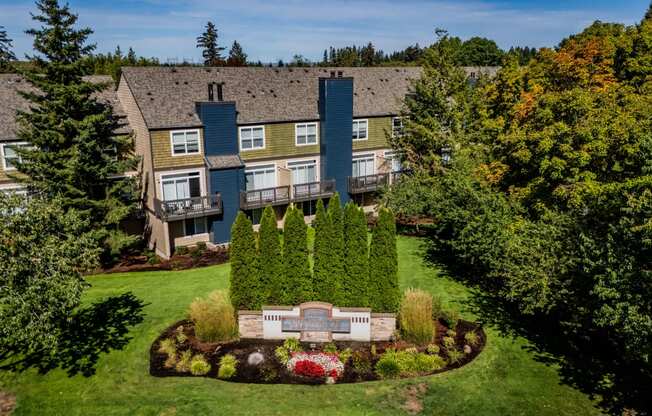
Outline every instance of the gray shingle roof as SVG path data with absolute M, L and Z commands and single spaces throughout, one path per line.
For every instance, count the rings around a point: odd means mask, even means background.
M 412 80 L 420 77 L 421 69 L 413 67 L 387 68 L 266 68 L 254 67 L 232 68 L 186 67 L 125 67 L 122 72 L 141 110 L 149 129 L 200 126 L 201 122 L 195 113 L 195 102 L 208 100 L 208 83 L 223 83 L 223 100 L 237 102 L 238 123 L 243 124 L 318 119 L 318 78 L 330 76 L 331 71 L 341 71 L 343 77 L 354 77 L 354 117 L 399 114 L 402 100 L 409 89 Z
M 243 167 L 244 163 L 239 155 L 223 155 L 219 156 L 207 156 L 206 159 L 208 165 L 210 169 L 226 169 L 230 168 Z
M 29 103 L 17 92 L 22 91 L 33 91 L 34 89 L 20 75 L 12 74 L 0 74 L 0 141 L 9 141 L 16 140 L 16 133 L 17 129 L 16 114 L 17 110 L 29 111 Z M 120 118 L 124 118 L 126 114 L 122 108 L 113 87 L 113 82 L 111 76 L 90 76 L 84 78 L 92 82 L 103 83 L 110 84 L 108 88 L 99 93 L 99 99 L 112 105 L 115 115 Z M 115 134 L 125 134 L 131 132 L 126 124 L 122 124 Z

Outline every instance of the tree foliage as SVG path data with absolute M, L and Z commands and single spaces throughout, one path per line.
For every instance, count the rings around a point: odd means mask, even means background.
M 40 198 L 25 199 L 0 193 L 0 249 L 0 362 L 16 354 L 30 354 L 37 353 L 47 356 L 55 356 L 63 332 L 73 311 L 80 303 L 82 293 L 86 285 L 82 273 L 97 266 L 99 252 L 92 237 L 87 233 L 88 219 L 77 211 L 64 209 L 58 200 L 50 202 Z
M 31 57 L 32 65 L 21 73 L 36 90 L 21 93 L 30 103 L 31 111 L 18 111 L 17 119 L 20 127 L 17 136 L 31 146 L 16 148 L 22 160 L 15 163 L 18 173 L 14 179 L 26 184 L 31 191 L 44 195 L 60 197 L 65 209 L 77 209 L 89 216 L 88 228 L 92 230 L 98 242 L 106 247 L 105 256 L 115 255 L 136 240 L 122 232 L 119 227 L 121 221 L 128 216 L 135 205 L 136 184 L 133 178 L 119 176 L 135 168 L 136 160 L 131 154 L 132 142 L 131 137 L 114 134 L 120 125 L 109 104 L 98 100 L 97 94 L 109 86 L 104 84 L 94 83 L 84 79 L 84 58 L 93 50 L 94 45 L 85 43 L 92 32 L 89 28 L 75 29 L 77 18 L 66 6 L 60 6 L 56 0 L 39 0 L 36 5 L 39 12 L 32 18 L 41 25 L 39 29 L 31 29 L 26 32 L 34 37 L 34 49 L 38 54 Z
M 261 273 L 259 260 L 257 250 L 256 240 L 251 222 L 243 212 L 239 212 L 233 225 L 231 231 L 230 254 L 230 261 L 231 265 L 230 276 L 229 296 L 233 305 L 236 310 L 253 310 L 260 309 L 264 294 L 264 288 L 261 282 Z
M 272 304 L 281 304 L 285 296 L 284 294 L 288 287 L 288 283 L 283 272 L 281 253 L 281 248 L 279 231 L 277 225 L 276 215 L 272 207 L 269 206 L 264 209 L 260 223 L 259 236 L 259 256 L 262 286 L 261 293 L 263 299 L 263 303 Z
M 4 26 L 0 25 L 0 72 L 6 71 L 10 69 L 10 62 L 16 60 L 16 57 L 12 50 L 13 40 L 9 38 L 5 29 L 4 30 Z
M 343 289 L 342 293 L 344 306 L 366 306 L 369 304 L 368 287 L 369 262 L 368 241 L 366 217 L 362 209 L 350 201 L 346 205 L 344 209 L 344 254 L 344 273 L 345 279 L 343 283 Z
M 332 270 L 334 280 L 334 286 L 338 289 L 333 298 L 333 304 L 340 304 L 343 300 L 344 295 L 343 290 L 346 277 L 344 269 L 344 233 L 343 212 L 339 195 L 337 191 L 329 200 L 327 213 L 332 226 L 331 253 L 330 266 Z
M 313 275 L 315 300 L 327 302 L 334 304 L 339 304 L 341 295 L 341 281 L 340 276 L 343 270 L 338 266 L 342 263 L 335 262 L 334 231 L 332 221 L 325 208 L 322 200 L 318 200 L 315 219 L 312 225 L 315 231 L 314 254 L 314 270 Z
M 298 304 L 313 298 L 313 293 L 312 278 L 309 261 L 307 245 L 307 226 L 304 220 L 303 213 L 294 206 L 289 206 L 286 212 L 284 223 L 283 266 L 284 274 L 289 286 L 286 290 L 286 296 L 283 300 L 285 304 Z
M 247 54 L 243 50 L 241 45 L 236 41 L 234 41 L 232 46 L 229 51 L 229 55 L 226 63 L 228 67 L 229 66 L 234 66 L 239 67 L 247 65 Z
M 398 284 L 398 258 L 396 242 L 396 229 L 394 215 L 387 208 L 380 208 L 377 223 L 372 233 L 369 255 L 369 268 L 368 287 L 369 305 L 375 312 L 397 312 L 400 303 L 401 295 Z
M 226 49 L 218 45 L 218 31 L 213 22 L 208 21 L 206 25 L 205 30 L 197 39 L 196 47 L 202 49 L 202 56 L 204 60 L 204 65 L 209 66 L 223 66 L 225 63 L 222 53 Z
M 84 73 L 88 75 L 111 75 L 116 83 L 119 81 L 121 74 L 121 68 L 124 66 L 160 66 L 159 59 L 153 57 L 151 58 L 139 57 L 134 50 L 130 47 L 126 55 L 124 55 L 119 45 L 118 45 L 113 53 L 110 52 L 105 54 L 100 53 L 96 54 L 91 54 L 83 58 Z

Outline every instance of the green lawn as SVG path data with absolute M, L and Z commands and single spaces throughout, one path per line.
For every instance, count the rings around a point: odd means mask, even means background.
M 41 376 L 30 370 L 19 375 L 3 374 L 0 380 L 3 389 L 15 393 L 17 397 L 16 415 L 204 415 L 387 415 L 406 414 L 403 408 L 411 385 L 424 384 L 426 393 L 417 395 L 426 415 L 582 415 L 599 413 L 587 396 L 561 383 L 556 368 L 537 362 L 528 350 L 525 339 L 504 337 L 494 328 L 485 328 L 488 335 L 487 346 L 475 361 L 460 369 L 438 375 L 408 380 L 325 386 L 256 385 L 238 384 L 203 378 L 155 378 L 148 375 L 148 351 L 151 343 L 165 327 L 184 317 L 186 309 L 193 298 L 227 286 L 229 265 L 223 265 L 188 271 L 121 274 L 94 276 L 88 279 L 92 286 L 84 301 L 89 302 L 131 291 L 145 302 L 145 320 L 131 331 L 133 338 L 124 349 L 103 355 L 99 361 L 96 375 L 89 377 L 78 376 L 69 377 L 60 369 Z M 473 293 L 460 284 L 442 275 L 436 269 L 423 264 L 419 239 L 399 237 L 399 266 L 402 286 L 423 288 L 442 298 L 445 304 L 458 308 L 467 319 L 474 319 L 465 306 Z

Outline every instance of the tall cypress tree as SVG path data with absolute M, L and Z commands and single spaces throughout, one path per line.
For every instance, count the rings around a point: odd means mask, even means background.
M 352 202 L 346 204 L 344 211 L 344 250 L 345 254 L 344 259 L 345 281 L 344 280 L 343 291 L 345 298 L 344 306 L 368 306 L 368 275 L 369 271 L 368 262 L 368 240 L 367 233 L 366 218 L 362 209 Z
M 340 287 L 339 274 L 340 271 L 335 268 L 333 262 L 334 255 L 333 238 L 333 228 L 331 220 L 324 207 L 322 200 L 319 200 L 317 204 L 316 216 L 313 225 L 315 232 L 314 263 L 313 281 L 315 300 L 318 300 L 335 304 L 339 304 Z
M 125 246 L 134 242 L 135 238 L 120 231 L 119 224 L 130 212 L 134 205 L 136 182 L 134 178 L 119 178 L 122 173 L 136 168 L 136 159 L 131 155 L 132 137 L 114 135 L 120 123 L 114 116 L 111 105 L 97 100 L 97 94 L 109 85 L 90 82 L 82 78 L 84 71 L 84 58 L 94 49 L 94 45 L 85 43 L 92 32 L 89 28 L 76 29 L 77 16 L 67 6 L 60 6 L 57 0 L 40 0 L 36 3 L 39 13 L 32 18 L 41 25 L 39 29 L 30 29 L 25 32 L 34 37 L 33 47 L 38 54 L 30 57 L 31 65 L 21 73 L 36 90 L 20 94 L 29 101 L 31 112 L 19 111 L 17 115 L 19 126 L 18 137 L 23 141 L 30 143 L 30 147 L 21 147 L 16 150 L 23 160 L 16 163 L 17 173 L 13 178 L 27 185 L 30 190 L 48 196 L 59 195 L 66 209 L 75 208 L 88 216 L 90 227 L 97 241 L 106 247 L 105 255 L 114 255 Z
M 396 229 L 394 216 L 389 209 L 381 208 L 376 226 L 372 234 L 369 258 L 369 302 L 373 312 L 397 312 L 401 296 L 398 283 L 398 262 L 396 240 Z
M 338 305 L 344 303 L 344 295 L 343 291 L 345 278 L 344 263 L 344 234 L 343 211 L 337 191 L 331 198 L 328 205 L 328 214 L 332 227 L 332 237 L 331 241 L 332 251 L 332 255 L 330 263 L 331 271 L 334 282 L 334 287 L 336 291 L 333 296 L 332 303 Z
M 281 258 L 281 253 L 280 236 L 277 227 L 276 215 L 272 207 L 268 206 L 264 211 L 260 222 L 259 239 L 259 257 L 262 283 L 264 287 L 263 292 L 263 304 L 282 304 L 284 297 L 284 292 L 287 286 L 284 276 Z
M 256 310 L 261 308 L 261 292 L 262 291 L 259 264 L 256 246 L 256 241 L 251 221 L 247 217 L 243 212 L 239 212 L 233 225 L 232 224 L 230 248 L 230 262 L 231 266 L 230 275 L 230 298 L 235 310 L 242 309 Z
M 285 291 L 286 295 L 284 302 L 288 304 L 297 304 L 312 299 L 313 293 L 312 282 L 307 245 L 307 228 L 302 213 L 292 205 L 286 211 L 284 227 L 283 262 L 284 278 L 287 282 L 288 286 Z

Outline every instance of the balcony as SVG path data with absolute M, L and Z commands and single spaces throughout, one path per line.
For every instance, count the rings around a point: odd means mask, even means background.
M 336 185 L 335 180 L 324 180 L 324 181 L 301 184 L 293 185 L 292 200 L 297 202 L 313 200 L 331 197 L 336 191 Z
M 244 191 L 240 193 L 240 209 L 252 209 L 264 207 L 268 205 L 279 205 L 288 204 L 290 201 L 290 185 L 256 190 Z
M 362 176 L 348 178 L 348 193 L 355 194 L 376 191 L 384 187 L 389 185 L 390 175 L 389 173 L 381 173 L 377 174 Z
M 208 196 L 195 197 L 184 199 L 166 201 L 162 201 L 157 199 L 154 200 L 154 208 L 156 216 L 164 221 L 169 221 L 189 218 L 202 217 L 208 215 L 220 214 L 222 211 L 222 200 L 221 196 L 218 192 L 217 194 Z

